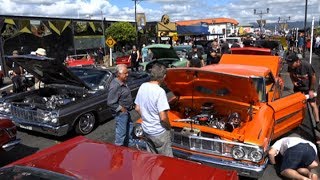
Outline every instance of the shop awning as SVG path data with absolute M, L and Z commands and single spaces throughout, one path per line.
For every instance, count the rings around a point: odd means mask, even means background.
M 210 34 L 209 30 L 210 29 L 206 26 L 197 25 L 199 26 L 192 25 L 194 26 L 177 26 L 177 31 L 179 35 L 179 36 L 186 35 L 208 35 Z

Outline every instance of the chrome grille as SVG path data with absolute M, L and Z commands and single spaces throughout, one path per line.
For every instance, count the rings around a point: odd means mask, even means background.
M 246 156 L 242 159 L 250 160 L 249 153 L 254 150 L 259 148 L 258 146 L 246 144 L 238 142 L 222 140 L 219 138 L 214 138 L 212 134 L 211 137 L 203 137 L 201 131 L 197 129 L 183 128 L 184 129 L 178 128 L 173 128 L 175 129 L 171 131 L 171 138 L 173 145 L 179 148 L 190 150 L 203 153 L 217 155 L 227 157 L 232 157 L 231 150 L 232 152 L 233 147 L 237 146 L 240 147 L 244 147 Z M 204 132 L 203 135 L 208 136 Z
M 191 135 L 185 135 L 178 132 L 173 132 L 172 130 L 172 141 L 173 145 L 182 148 L 211 154 L 215 154 L 220 155 L 230 153 L 231 148 L 233 145 L 229 148 L 223 148 L 223 146 L 228 144 L 228 142 L 219 139 L 215 139 L 207 138 L 199 136 Z
M 15 117 L 19 119 L 22 119 L 26 121 L 35 122 L 43 122 L 41 118 L 37 115 L 37 111 L 29 109 L 25 109 L 20 107 L 15 106 L 11 106 L 11 114 Z

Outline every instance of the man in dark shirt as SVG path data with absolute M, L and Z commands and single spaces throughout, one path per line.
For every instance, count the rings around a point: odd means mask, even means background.
M 207 56 L 207 65 L 214 64 L 218 64 L 220 60 L 220 49 L 219 45 L 217 41 L 213 41 L 211 44 L 211 48 L 210 46 Z
M 318 107 L 316 103 L 315 93 L 315 89 L 316 79 L 315 72 L 311 64 L 306 61 L 302 60 L 301 61 L 302 56 L 300 57 L 295 53 L 291 53 L 287 58 L 288 66 L 288 70 L 290 74 L 290 77 L 293 83 L 294 87 L 294 92 L 301 92 L 309 95 L 309 97 L 308 101 L 313 109 L 313 113 L 317 126 L 315 127 L 319 130 L 320 130 L 319 115 Z
M 229 54 L 230 52 L 230 50 L 229 45 L 227 41 L 223 39 L 221 39 L 221 55 L 225 54 Z
M 128 76 L 128 70 L 126 64 L 120 64 L 115 67 L 117 77 L 113 79 L 110 85 L 108 95 L 107 103 L 111 108 L 115 117 L 116 125 L 115 130 L 116 128 L 115 137 L 115 144 L 119 146 L 133 146 L 132 136 L 132 132 L 133 124 L 129 111 L 132 110 L 133 101 L 130 90 L 126 83 Z
M 26 91 L 26 86 L 24 84 L 23 77 L 21 76 L 21 72 L 19 67 L 14 67 L 13 72 L 12 80 L 13 86 L 13 90 L 12 88 L 13 93 L 18 93 Z
M 196 45 L 194 45 L 196 44 L 192 45 L 192 51 L 188 54 L 187 59 L 188 59 L 187 63 L 187 67 L 203 67 L 204 65 L 204 60 L 202 56 L 202 53 L 198 51 L 198 49 Z

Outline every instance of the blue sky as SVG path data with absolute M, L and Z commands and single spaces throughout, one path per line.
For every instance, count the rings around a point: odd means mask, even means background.
M 137 13 L 145 13 L 147 21 L 160 21 L 162 14 L 168 14 L 172 21 L 223 17 L 232 18 L 243 24 L 247 24 L 255 21 L 261 17 L 253 14 L 253 9 L 257 9 L 257 12 L 266 12 L 266 8 L 270 8 L 270 13 L 263 15 L 263 19 L 267 19 L 267 22 L 277 22 L 279 17 L 286 19 L 290 16 L 291 21 L 304 21 L 304 14 L 305 0 L 215 0 L 142 0 L 137 2 Z M 22 0 L 0 0 L 0 15 L 7 15 L 39 16 L 50 17 L 75 18 L 82 18 L 101 19 L 102 16 L 109 20 L 113 20 L 134 21 L 134 1 L 130 0 Z M 313 16 L 319 21 L 320 15 L 320 4 L 319 0 L 308 0 L 308 19 L 310 22 Z

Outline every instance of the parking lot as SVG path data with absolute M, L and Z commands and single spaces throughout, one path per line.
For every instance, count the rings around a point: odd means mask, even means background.
M 22 140 L 21 144 L 9 152 L 0 154 L 0 165 L 2 166 L 36 152 L 47 147 L 49 147 L 66 140 L 75 136 L 72 134 L 68 134 L 67 136 L 59 138 L 25 130 L 19 129 L 18 133 L 18 137 Z M 114 139 L 114 134 L 115 120 L 111 119 L 101 124 L 94 131 L 85 137 L 92 139 L 106 142 L 113 143 Z M 303 137 L 312 141 L 314 140 L 312 128 L 308 114 L 306 112 L 306 118 L 301 126 L 292 132 L 287 135 L 290 136 L 299 136 Z M 260 179 L 272 179 L 274 180 L 281 179 L 276 173 L 275 167 L 269 164 L 262 178 Z M 289 93 L 292 92 L 292 85 L 287 72 L 286 71 L 286 67 L 285 65 L 282 75 L 285 81 L 285 93 Z M 318 56 L 314 56 L 312 63 L 314 66 L 318 77 L 320 70 L 320 59 Z M 133 111 L 131 113 L 134 120 L 138 118 L 137 112 Z M 318 174 L 320 174 L 320 168 L 317 169 Z M 170 92 L 167 96 L 171 96 Z

